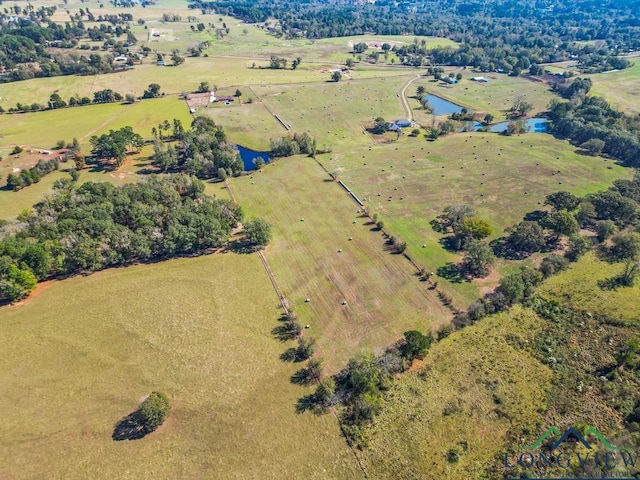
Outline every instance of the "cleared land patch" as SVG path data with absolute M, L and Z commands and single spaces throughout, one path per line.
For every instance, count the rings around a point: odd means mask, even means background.
M 334 181 L 310 158 L 293 157 L 282 159 L 251 176 L 232 179 L 231 187 L 239 203 L 245 207 L 249 217 L 254 215 L 269 218 L 273 225 L 274 239 L 264 252 L 289 303 L 299 315 L 301 323 L 311 325 L 307 332 L 318 340 L 318 355 L 325 359 L 330 370 L 339 370 L 347 359 L 363 349 L 380 349 L 397 341 L 407 329 L 427 330 L 447 321 L 451 315 L 440 303 L 435 294 L 417 279 L 411 266 L 405 259 L 384 249 L 382 235 L 372 231 L 367 219 L 357 212 L 358 207 Z
M 317 139 L 319 148 L 338 146 L 349 149 L 357 145 L 369 145 L 372 141 L 364 126 L 380 115 L 390 120 L 402 118 L 405 114 L 398 94 L 407 79 L 416 76 L 409 74 L 387 78 L 332 82 L 327 82 L 322 84 L 280 85 L 254 87 L 262 102 L 292 126 L 291 130 L 300 133 L 307 131 Z
M 620 71 L 615 71 L 598 74 L 589 75 L 593 82 L 593 86 L 590 95 L 601 96 L 611 103 L 614 108 L 630 114 L 634 114 L 640 113 L 640 106 L 637 99 L 640 97 L 640 57 L 629 58 L 635 64 L 628 68 Z
M 270 335 L 279 314 L 277 299 L 257 256 L 227 253 L 113 270 L 54 283 L 23 304 L 0 309 L 0 371 L 4 372 L 0 380 L 0 406 L 6 417 L 0 428 L 0 478 L 86 478 L 89 467 L 93 478 L 228 478 L 232 479 L 291 478 L 362 478 L 351 453 L 347 448 L 333 416 L 297 415 L 294 411 L 295 400 L 306 390 L 289 382 L 288 377 L 298 368 L 277 359 L 284 346 Z M 143 397 L 156 389 L 165 391 L 171 400 L 172 411 L 165 425 L 141 441 L 115 442 L 110 438 L 115 424 L 138 406 Z
M 571 307 L 590 312 L 596 315 L 604 315 L 615 321 L 630 325 L 640 325 L 640 304 L 638 300 L 640 296 L 640 286 L 636 283 L 634 287 L 621 287 L 614 290 L 603 289 L 598 286 L 598 281 L 603 281 L 621 274 L 623 268 L 623 264 L 612 264 L 599 260 L 594 253 L 589 253 L 577 263 L 573 264 L 567 271 L 552 277 L 540 287 L 539 294 L 544 298 L 551 298 L 567 304 Z

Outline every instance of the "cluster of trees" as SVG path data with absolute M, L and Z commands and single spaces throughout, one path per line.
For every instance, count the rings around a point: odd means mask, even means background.
M 374 119 L 374 121 L 373 125 L 369 130 L 373 133 L 379 135 L 386 133 L 389 129 L 389 122 L 388 122 L 382 117 L 378 117 Z
M 277 137 L 270 140 L 270 154 L 275 157 L 285 157 L 300 154 L 306 154 L 313 157 L 317 153 L 316 140 L 306 132 L 302 134 L 295 133 L 284 137 Z
M 554 101 L 550 107 L 549 118 L 553 121 L 551 132 L 558 137 L 568 139 L 574 144 L 580 146 L 585 145 L 586 150 L 592 150 L 596 139 L 602 141 L 595 143 L 602 146 L 595 149 L 610 157 L 623 162 L 626 166 L 640 167 L 640 119 L 636 116 L 630 116 L 613 109 L 603 98 L 588 96 L 581 99 L 574 94 L 571 101 L 567 102 Z M 582 81 L 578 85 L 590 84 L 590 82 Z M 575 79 L 573 85 L 581 79 Z M 580 87 L 577 92 L 583 91 Z
M 50 22 L 47 14 L 54 10 L 41 10 L 42 15 L 38 16 L 34 14 L 6 22 L 0 30 L 0 66 L 7 72 L 0 77 L 0 82 L 18 81 L 36 77 L 45 77 L 74 74 L 87 75 L 113 72 L 115 67 L 112 55 L 99 55 L 101 54 L 82 55 L 76 52 L 62 53 L 49 52 L 48 47 L 55 47 L 69 49 L 76 48 L 83 37 L 93 41 L 104 41 L 103 50 L 111 50 L 117 54 L 127 53 L 127 47 L 136 43 L 135 37 L 130 31 L 128 25 L 113 27 L 104 23 L 98 26 L 87 28 L 81 19 L 63 24 Z M 114 18 L 101 20 L 121 23 L 125 21 L 122 17 L 113 15 Z M 116 38 L 124 35 L 128 38 L 126 42 L 116 41 Z
M 519 258 L 537 252 L 556 247 L 560 239 L 566 238 L 567 246 L 563 255 L 551 254 L 544 257 L 538 270 L 524 266 L 517 272 L 503 278 L 495 291 L 472 303 L 467 311 L 456 316 L 454 323 L 459 328 L 474 322 L 487 315 L 504 309 L 515 303 L 526 301 L 532 298 L 535 288 L 543 279 L 561 271 L 591 248 L 592 243 L 578 233 L 580 228 L 593 231 L 599 243 L 597 253 L 607 261 L 624 263 L 623 271 L 615 277 L 600 283 L 601 288 L 615 288 L 633 285 L 640 272 L 640 173 L 636 172 L 633 180 L 616 180 L 613 186 L 606 190 L 580 197 L 567 192 L 557 192 L 546 197 L 545 203 L 551 210 L 547 212 L 534 212 L 537 220 L 526 220 L 507 230 L 509 236 L 491 243 L 497 253 L 509 252 Z
M 177 146 L 165 145 L 158 141 L 154 144 L 154 151 L 153 162 L 166 172 L 185 172 L 199 178 L 217 178 L 224 179 L 230 176 L 237 176 L 243 171 L 244 165 L 234 144 L 228 141 L 225 133 L 222 127 L 217 125 L 210 117 L 195 117 L 191 125 L 191 130 L 184 130 L 180 122 L 173 120 L 173 139 L 179 140 Z M 169 130 L 171 124 L 167 121 L 162 124 Z
M 437 140 L 441 136 L 447 135 L 456 131 L 457 127 L 456 123 L 451 120 L 446 120 L 440 122 L 436 124 L 435 122 L 427 128 L 426 136 L 428 140 L 433 141 Z
M 406 370 L 414 360 L 424 358 L 434 339 L 430 331 L 426 336 L 417 330 L 406 331 L 403 338 L 379 356 L 364 354 L 350 359 L 346 367 L 336 375 L 320 380 L 314 393 L 300 400 L 299 408 L 313 408 L 320 412 L 336 405 L 340 408 L 340 420 L 345 434 L 350 442 L 361 446 L 366 444 L 366 439 L 363 435 L 365 426 L 369 424 L 381 410 L 383 392 L 389 389 L 394 376 Z
M 446 240 L 447 248 L 457 251 L 464 251 L 464 257 L 460 267 L 463 273 L 472 277 L 482 277 L 487 275 L 491 266 L 496 259 L 492 249 L 485 240 L 492 234 L 492 228 L 487 221 L 477 216 L 476 212 L 470 207 L 466 205 L 454 205 L 445 207 L 444 212 L 430 223 L 436 231 L 450 235 Z
M 228 201 L 215 199 L 204 194 L 204 183 L 182 174 L 158 177 L 153 176 L 144 182 L 117 187 L 109 183 L 88 182 L 79 186 L 71 181 L 58 181 L 54 193 L 20 216 L 20 228 L 16 232 L 6 235 L 0 243 L 0 299 L 7 301 L 14 301 L 24 297 L 36 286 L 36 282 L 47 278 L 70 275 L 134 262 L 185 254 L 199 253 L 227 242 L 231 231 L 242 219 L 241 209 Z
M 92 147 L 92 153 L 99 162 L 103 162 L 107 165 L 114 163 L 116 167 L 120 167 L 126 158 L 128 152 L 132 151 L 138 153 L 144 145 L 144 140 L 141 135 L 134 132 L 131 126 L 127 126 L 117 130 L 110 130 L 109 133 L 98 136 L 95 135 L 90 138 L 90 143 Z
M 31 168 L 20 171 L 20 173 L 10 173 L 7 177 L 7 188 L 16 191 L 35 183 L 38 183 L 42 177 L 58 169 L 59 167 L 59 162 L 55 159 L 46 160 L 41 159 Z
M 429 59 L 433 63 L 476 67 L 488 71 L 498 70 L 516 75 L 536 64 L 567 60 L 571 58 L 609 57 L 640 48 L 640 40 L 635 32 L 636 16 L 632 2 L 625 2 L 614 6 L 593 0 L 586 0 L 577 4 L 565 1 L 539 4 L 519 2 L 515 0 L 499 0 L 489 4 L 469 1 L 444 4 L 435 0 L 425 2 L 409 1 L 399 4 L 387 1 L 355 4 L 346 2 L 338 3 L 327 0 L 302 4 L 290 0 L 276 3 L 265 0 L 220 1 L 192 0 L 190 8 L 232 15 L 252 23 L 262 22 L 275 17 L 280 23 L 271 33 L 291 37 L 324 38 L 367 34 L 394 35 L 407 34 L 446 37 L 462 43 L 460 48 L 428 48 L 415 42 L 415 47 L 399 50 L 399 56 L 406 64 L 422 64 Z M 602 46 L 585 45 L 577 42 L 587 40 L 602 40 Z M 358 44 L 353 51 L 363 53 L 367 45 Z M 587 66 L 591 63 L 586 60 L 580 64 Z

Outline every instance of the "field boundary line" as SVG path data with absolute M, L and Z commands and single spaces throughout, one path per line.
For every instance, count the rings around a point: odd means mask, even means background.
M 119 117 L 123 115 L 135 104 L 131 104 L 126 106 L 123 110 L 116 113 L 111 117 L 89 132 L 80 138 L 79 141 L 84 141 L 88 137 L 92 135 L 101 129 L 105 127 Z
M 266 258 L 261 250 L 258 250 L 257 253 L 278 296 L 282 307 L 286 314 L 290 314 L 286 299 L 281 290 L 273 272 L 270 267 Z M 337 422 L 341 433 L 344 437 L 348 447 L 351 451 L 354 457 L 357 466 L 359 467 L 363 474 L 363 478 L 367 480 L 370 478 L 360 460 L 354 447 L 349 441 L 343 426 L 337 414 L 334 409 L 330 409 Z M 230 195 L 232 202 L 237 206 L 238 204 L 226 178 L 224 182 L 226 188 Z
M 335 183 L 336 179 L 338 183 L 347 194 L 352 201 L 361 208 L 364 215 L 366 215 L 371 223 L 375 223 L 366 205 L 360 201 L 359 197 L 348 188 L 341 180 L 337 180 L 318 159 L 313 155 L 313 160 L 329 175 Z M 402 251 L 402 255 L 415 269 L 418 273 L 422 268 L 413 259 L 408 253 Z M 450 306 L 444 304 L 440 298 L 437 299 L 445 306 L 455 313 L 462 311 L 451 303 Z M 429 275 L 425 281 L 435 289 L 433 290 L 437 291 L 437 285 L 431 279 Z M 385 229 L 379 229 L 384 238 L 389 239 L 390 235 Z
M 280 303 L 285 313 L 288 314 L 290 313 L 287 303 L 286 299 L 283 294 L 276 279 L 274 274 L 269 265 L 266 258 L 261 250 L 257 250 L 257 253 L 273 286 L 275 291 L 279 298 Z M 232 201 L 237 207 L 238 205 L 237 201 L 230 187 L 229 183 L 227 179 L 224 180 L 225 187 L 229 193 Z

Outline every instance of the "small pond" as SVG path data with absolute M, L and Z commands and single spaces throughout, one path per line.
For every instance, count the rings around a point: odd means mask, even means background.
M 539 133 L 543 133 L 548 131 L 548 120 L 545 118 L 530 118 L 525 123 L 525 127 L 527 132 Z M 489 129 L 492 132 L 501 133 L 506 130 L 509 122 L 505 121 L 490 126 Z
M 240 145 L 236 145 L 244 165 L 244 171 L 251 171 L 256 169 L 255 164 L 253 160 L 260 157 L 267 163 L 271 160 L 268 154 L 269 153 L 257 151 L 249 149 Z
M 426 95 L 433 110 L 433 115 L 439 116 L 440 115 L 450 115 L 454 113 L 461 113 L 463 108 L 463 107 L 437 96 L 430 94 Z

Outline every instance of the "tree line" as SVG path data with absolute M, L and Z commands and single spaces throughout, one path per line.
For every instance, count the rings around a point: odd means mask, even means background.
M 222 245 L 228 241 L 231 231 L 243 219 L 242 210 L 229 201 L 216 199 L 204 193 L 204 184 L 199 180 L 183 175 L 151 176 L 144 182 L 117 187 L 109 183 L 88 182 L 79 186 L 67 179 L 56 182 L 55 191 L 19 217 L 19 228 L 14 232 L 4 232 L 4 237 L 0 243 L 0 300 L 15 301 L 28 295 L 41 280 L 72 275 L 116 266 L 185 254 L 197 254 Z
M 593 231 L 598 244 L 595 248 L 598 255 L 605 261 L 623 263 L 624 267 L 622 273 L 602 283 L 600 288 L 611 289 L 633 285 L 640 271 L 640 172 L 636 171 L 632 180 L 618 179 L 609 189 L 580 197 L 562 191 L 548 195 L 544 202 L 551 210 L 532 212 L 521 222 L 507 229 L 507 235 L 492 242 L 485 247 L 484 263 L 487 268 L 496 256 L 517 259 L 525 258 L 534 253 L 554 252 L 563 240 L 567 243 L 563 254 L 551 253 L 545 256 L 537 269 L 523 265 L 518 272 L 503 277 L 497 289 L 472 303 L 466 312 L 458 313 L 453 322 L 459 329 L 488 315 L 504 309 L 515 303 L 526 301 L 532 298 L 537 285 L 544 279 L 567 268 L 570 262 L 575 261 L 592 248 L 592 243 L 578 232 L 582 229 Z M 468 206 L 449 207 L 436 223 L 452 220 L 461 224 L 465 218 L 474 219 L 470 215 L 472 211 Z M 472 240 L 463 247 L 465 254 L 463 265 L 472 261 L 474 253 L 467 249 L 474 244 Z M 461 232 L 467 230 L 460 225 Z M 482 236 L 488 231 L 483 228 Z
M 564 1 L 538 4 L 508 0 L 501 0 L 489 3 L 470 1 L 444 3 L 434 0 L 424 2 L 410 1 L 398 4 L 389 0 L 362 4 L 339 3 L 323 0 L 312 4 L 295 2 L 291 0 L 276 3 L 265 0 L 217 1 L 194 0 L 189 3 L 190 8 L 231 15 L 252 23 L 265 22 L 269 18 L 277 18 L 278 24 L 269 31 L 276 36 L 316 38 L 337 37 L 374 33 L 380 35 L 417 35 L 447 37 L 462 44 L 460 49 L 436 48 L 428 52 L 432 63 L 471 66 L 489 70 L 500 69 L 507 73 L 524 71 L 531 65 L 579 58 L 580 65 L 591 68 L 605 56 L 612 67 L 617 60 L 609 60 L 622 53 L 640 49 L 640 39 L 635 32 L 636 18 L 633 1 L 616 2 L 615 7 L 595 0 L 588 0 L 578 3 Z M 418 57 L 426 58 L 426 48 L 424 52 L 401 50 L 399 55 L 404 63 L 415 65 Z M 602 45 L 585 45 L 580 42 L 598 40 Z
M 129 93 L 124 95 L 111 89 L 103 89 L 93 93 L 93 99 L 86 96 L 71 96 L 67 102 L 57 93 L 51 94 L 46 106 L 35 102 L 29 105 L 18 102 L 15 107 L 11 107 L 7 110 L 9 113 L 18 112 L 36 111 L 51 110 L 70 107 L 83 106 L 93 104 L 113 103 L 117 102 L 136 103 L 139 99 L 136 95 Z M 151 83 L 140 98 L 144 99 L 157 98 L 163 95 L 160 85 L 156 83 Z M 0 113 L 5 113 L 4 108 L 0 105 Z
M 551 132 L 558 137 L 567 139 L 575 145 L 582 146 L 591 153 L 598 154 L 602 153 L 627 165 L 633 167 L 640 167 L 640 117 L 627 115 L 614 109 L 601 97 L 585 96 L 590 86 L 590 80 L 576 79 L 569 87 L 562 87 L 561 93 L 565 96 L 570 96 L 571 100 L 566 102 L 554 101 L 550 106 L 549 117 L 552 121 Z M 572 86 L 578 84 L 578 89 Z M 593 148 L 598 144 L 600 148 Z

